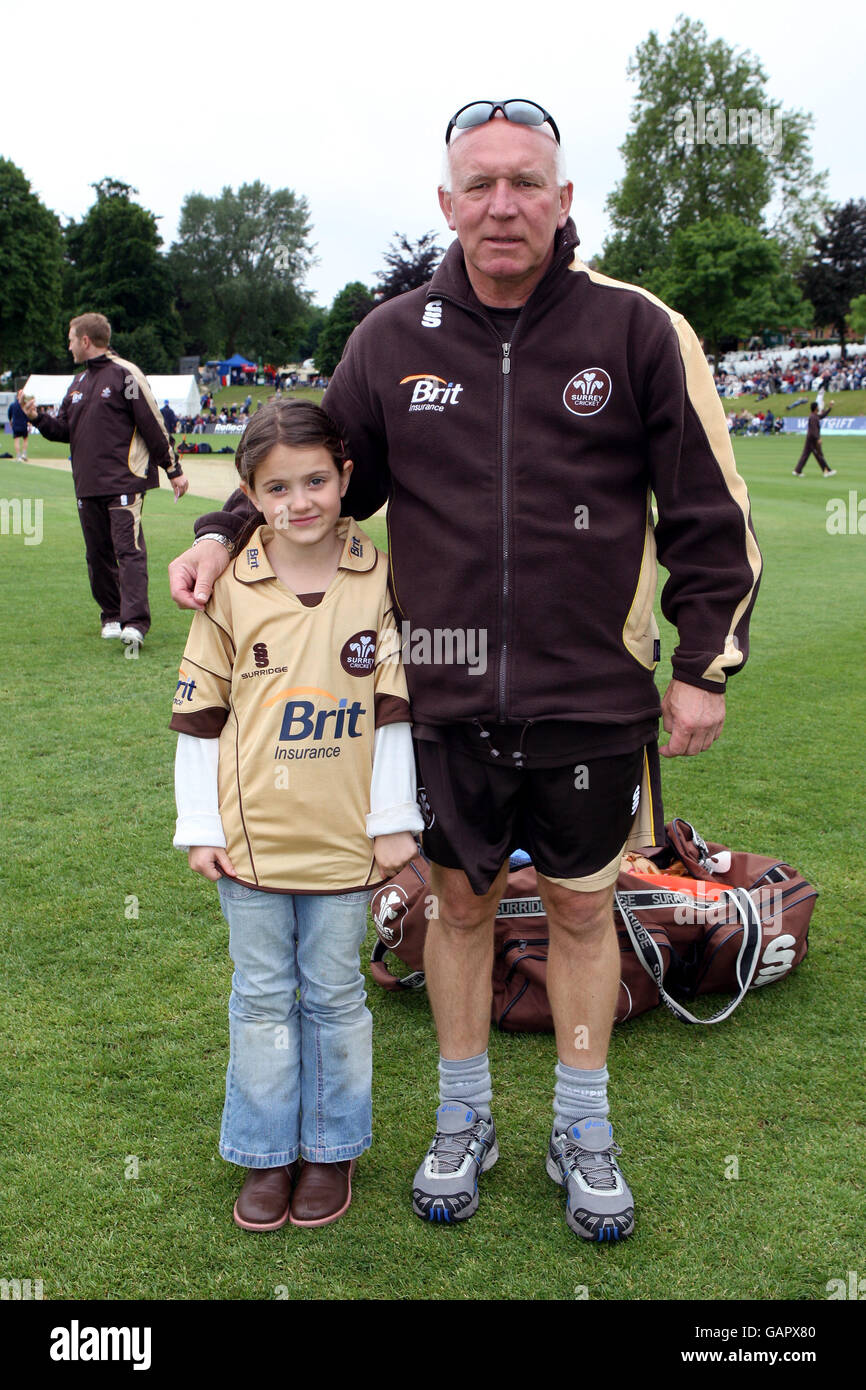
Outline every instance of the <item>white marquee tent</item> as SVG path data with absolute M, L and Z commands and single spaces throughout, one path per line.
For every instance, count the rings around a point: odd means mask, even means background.
M 194 375 L 178 376 L 153 376 L 146 377 L 160 409 L 166 399 L 176 415 L 196 417 L 200 410 L 200 394 Z
M 177 415 L 195 416 L 200 410 L 200 397 L 195 377 L 191 374 L 183 376 L 148 376 L 147 380 L 160 409 L 166 399 Z M 75 374 L 65 375 L 30 375 L 24 389 L 25 394 L 33 396 L 40 407 L 59 406 Z

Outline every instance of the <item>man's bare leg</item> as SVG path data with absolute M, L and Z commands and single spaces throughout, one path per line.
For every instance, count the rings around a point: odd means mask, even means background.
M 547 988 L 553 1014 L 559 1062 L 554 1107 L 559 1115 L 548 1151 L 547 1173 L 567 1190 L 566 1219 L 571 1231 L 593 1242 L 620 1240 L 634 1230 L 634 1199 L 614 1157 L 618 1153 L 607 1118 L 606 1061 L 620 981 L 620 957 L 613 915 L 613 887 L 584 894 L 553 883 L 539 876 L 539 889 L 548 917 L 550 943 L 548 959 Z M 568 1098 L 579 1097 L 571 1111 Z
M 488 893 L 476 897 L 464 873 L 433 864 L 430 885 L 433 901 L 423 962 L 440 1045 L 440 1104 L 437 1112 L 435 1137 L 413 1181 L 413 1210 L 421 1219 L 448 1224 L 472 1217 L 478 1205 L 478 1176 L 494 1165 L 498 1155 L 495 1127 L 489 1112 L 490 1084 L 487 1054 L 492 990 L 493 926 L 498 902 L 507 879 L 508 865 L 506 861 Z
M 508 866 L 507 860 L 490 890 L 484 896 L 475 896 L 463 871 L 431 865 L 430 891 L 434 899 L 427 934 L 424 959 L 425 974 L 442 1057 L 456 1059 L 475 1056 L 486 1049 L 489 1032 L 492 994 L 493 926 L 497 907 L 507 880 Z
M 568 1066 L 593 1069 L 605 1066 L 620 982 L 620 956 L 613 914 L 613 888 L 584 893 L 565 888 L 538 875 L 538 886 L 547 915 L 550 940 L 547 977 L 547 990 L 552 1010 L 559 1060 Z

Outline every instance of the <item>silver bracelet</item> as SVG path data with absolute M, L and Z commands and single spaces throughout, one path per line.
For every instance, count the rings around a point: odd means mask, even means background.
M 206 533 L 196 537 L 193 543 L 193 549 L 200 541 L 211 540 L 219 542 L 225 548 L 230 551 L 233 549 L 233 544 L 228 538 L 219 533 Z

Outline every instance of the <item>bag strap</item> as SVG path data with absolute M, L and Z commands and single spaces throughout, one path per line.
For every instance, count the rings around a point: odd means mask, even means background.
M 743 925 L 742 940 L 735 966 L 735 975 L 738 991 L 733 999 L 723 1008 L 707 1018 L 701 1018 L 694 1015 L 664 990 L 664 965 L 658 945 L 637 916 L 623 900 L 619 893 L 615 893 L 616 904 L 637 957 L 656 985 L 662 1002 L 681 1021 L 693 1024 L 714 1024 L 727 1018 L 740 1004 L 752 981 L 758 962 L 762 940 L 761 922 L 753 901 L 744 888 L 725 889 L 716 905 L 730 903 Z
M 370 973 L 373 979 L 383 988 L 389 991 L 399 991 L 425 988 L 425 975 L 423 971 L 416 971 L 402 977 L 396 976 L 390 971 L 385 961 L 385 957 L 389 949 L 381 940 L 377 939 L 372 950 L 370 960 Z

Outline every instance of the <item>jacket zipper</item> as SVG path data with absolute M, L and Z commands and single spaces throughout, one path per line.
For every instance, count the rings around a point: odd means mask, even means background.
M 510 503 L 509 492 L 510 438 L 511 348 L 521 326 L 520 320 L 516 323 L 510 342 L 501 342 L 491 321 L 484 314 L 444 291 L 430 289 L 427 298 L 437 298 L 456 304 L 460 309 L 473 315 L 487 324 L 500 343 L 501 353 L 500 367 L 503 378 L 503 396 L 500 431 L 502 460 L 501 469 L 502 493 L 501 516 L 503 528 L 502 557 L 501 627 L 502 631 L 499 658 L 499 673 L 497 707 L 498 722 L 506 722 L 506 697 L 508 646 L 507 636 L 508 622 L 508 603 L 510 595 Z M 576 248 L 572 245 L 567 253 L 570 260 Z
M 503 379 L 503 397 L 501 425 L 502 471 L 502 516 L 503 536 L 502 547 L 503 569 L 502 598 L 502 626 L 499 668 L 498 708 L 498 722 L 506 722 L 506 684 L 508 649 L 507 629 L 510 580 L 510 552 L 509 443 L 511 348 L 511 342 L 501 342 L 502 355 L 501 368 Z
M 457 305 L 457 307 L 481 320 L 496 338 L 501 351 L 500 368 L 503 378 L 503 400 L 500 420 L 502 501 L 501 506 L 501 516 L 503 529 L 502 554 L 501 627 L 501 642 L 499 654 L 499 674 L 497 704 L 497 717 L 500 722 L 505 722 L 506 717 L 505 706 L 506 666 L 508 653 L 507 632 L 508 615 L 507 609 L 510 586 L 510 556 L 509 533 L 510 510 L 508 493 L 509 447 L 511 347 L 520 323 L 515 326 L 512 342 L 502 342 L 499 338 L 496 328 L 484 314 L 444 292 L 428 296 L 439 298 Z

